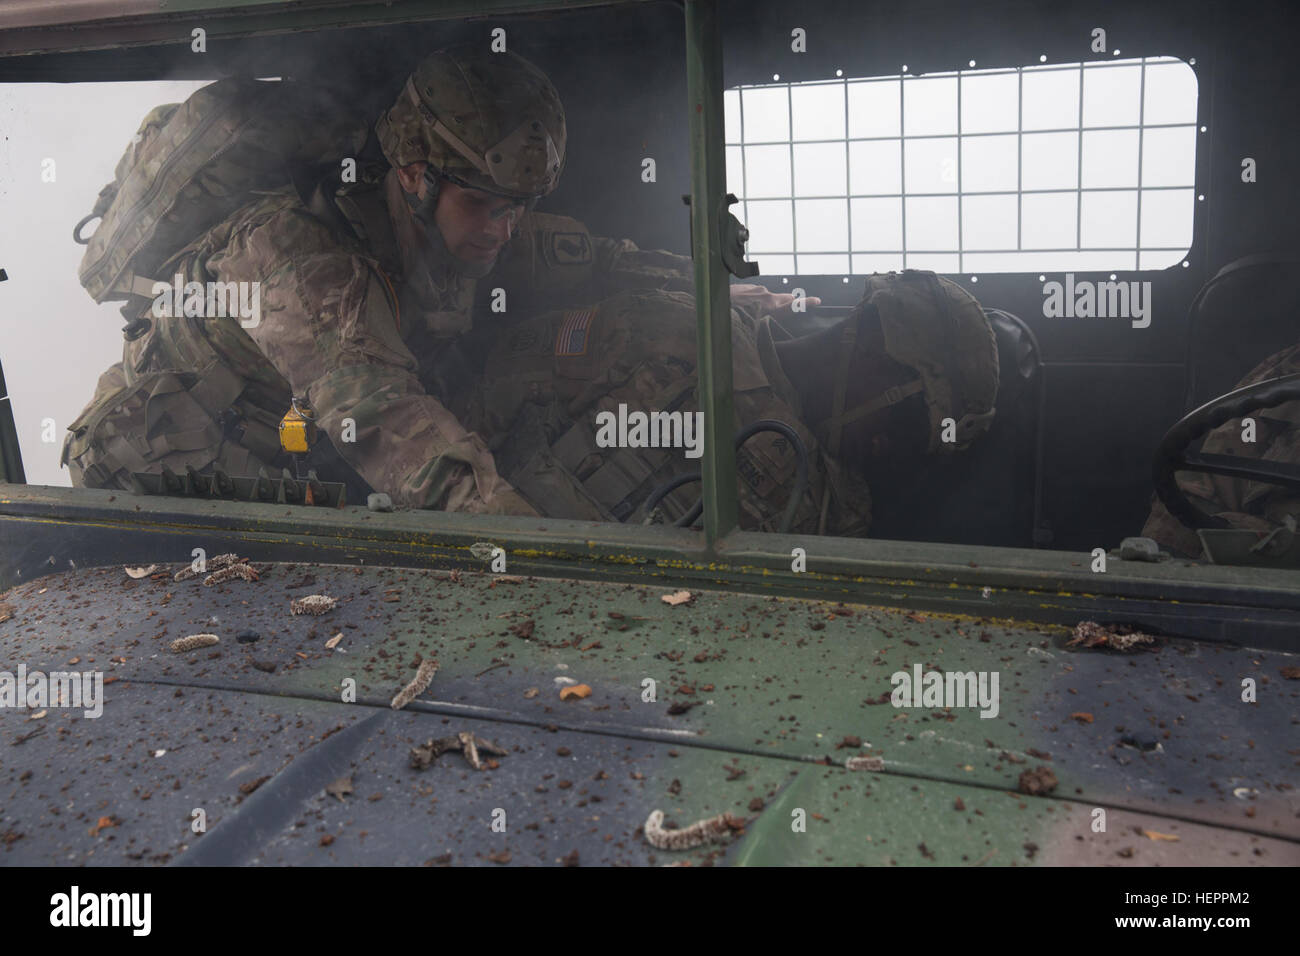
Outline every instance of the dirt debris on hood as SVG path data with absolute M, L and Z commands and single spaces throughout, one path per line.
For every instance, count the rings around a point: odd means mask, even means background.
M 306 614 L 315 615 L 321 615 L 334 610 L 337 604 L 337 599 L 327 595 L 316 594 L 293 600 L 290 606 L 291 614 L 298 615 Z
M 1029 795 L 1036 795 L 1049 793 L 1055 790 L 1058 785 L 1058 779 L 1052 770 L 1044 765 L 1036 768 L 1024 771 L 1020 775 L 1018 784 L 1020 792 Z
M 171 641 L 169 647 L 173 652 L 181 653 L 196 649 L 212 646 L 220 643 L 220 638 L 214 634 L 196 634 Z
M 395 710 L 401 710 L 412 701 L 429 686 L 437 672 L 439 667 L 438 659 L 430 658 L 420 664 L 414 677 L 391 701 L 391 708 Z
M 1072 637 L 1065 646 L 1102 647 L 1122 652 L 1127 652 L 1142 646 L 1153 647 L 1157 642 L 1155 637 L 1137 630 L 1129 625 L 1116 624 L 1104 625 L 1089 620 L 1077 624 Z
M 233 563 L 210 574 L 203 581 L 203 586 L 211 586 L 236 578 L 240 578 L 246 581 L 255 582 L 259 580 L 259 573 L 248 563 Z
M 325 794 L 333 796 L 341 802 L 345 802 L 344 796 L 354 794 L 354 783 L 351 775 L 347 775 L 339 778 L 327 785 L 324 789 Z
M 855 756 L 847 758 L 845 765 L 847 770 L 858 771 L 858 770 L 880 772 L 884 770 L 884 762 L 883 757 L 877 756 Z
M 195 578 L 201 573 L 212 573 L 240 563 L 247 563 L 248 559 L 240 558 L 236 553 L 226 553 L 204 560 L 204 571 L 196 571 L 192 564 L 184 566 L 173 575 L 173 580 L 178 582 Z
M 664 829 L 664 812 L 655 809 L 649 816 L 644 826 L 645 839 L 655 848 L 665 850 L 678 850 L 691 849 L 710 843 L 726 842 L 733 832 L 743 831 L 746 820 L 728 812 L 695 823 L 683 829 L 670 830 Z
M 495 762 L 484 763 L 479 754 L 488 754 L 496 756 L 506 756 L 508 751 L 491 741 L 468 732 L 459 732 L 453 736 L 429 739 L 422 745 L 410 749 L 410 764 L 412 768 L 419 770 L 427 769 L 442 754 L 451 751 L 460 751 L 473 769 L 482 770 L 485 765 L 494 766 Z

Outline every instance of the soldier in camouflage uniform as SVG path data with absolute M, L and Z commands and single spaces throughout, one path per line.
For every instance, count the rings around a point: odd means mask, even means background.
M 476 370 L 507 320 L 494 306 L 504 300 L 512 317 L 600 301 L 623 289 L 657 290 L 661 295 L 603 304 L 591 341 L 579 352 L 529 353 L 557 376 L 549 392 L 567 402 L 567 415 L 582 417 L 607 385 L 606 403 L 621 395 L 659 411 L 690 399 L 695 357 L 691 260 L 639 249 L 632 243 L 591 237 L 577 220 L 532 212 L 534 201 L 553 189 L 563 168 L 565 125 L 557 94 L 543 74 L 519 57 L 455 48 L 427 57 L 374 129 L 384 160 L 358 169 L 357 183 L 323 182 L 306 201 L 295 188 L 278 189 L 244 207 L 182 250 L 162 270 L 195 281 L 259 281 L 262 321 L 246 330 L 234 322 L 157 318 L 144 336 L 127 342 L 123 363 L 110 369 L 66 447 L 75 482 L 122 488 L 130 472 L 189 466 L 246 474 L 278 460 L 277 422 L 292 396 L 306 396 L 329 443 L 370 488 L 389 492 L 400 506 L 495 513 L 540 513 L 622 520 L 667 463 L 628 449 L 572 457 L 591 442 L 585 418 L 554 451 L 534 448 L 543 431 L 521 428 L 499 399 L 471 408 Z M 776 341 L 789 337 L 761 317 L 788 309 L 793 299 L 755 286 L 733 286 L 738 420 L 777 418 L 796 430 L 809 453 L 810 471 L 795 528 L 850 534 L 865 532 L 870 508 L 865 484 L 839 467 L 841 418 L 847 408 L 877 420 L 924 385 L 928 405 L 991 415 L 997 363 L 991 334 L 973 298 L 932 278 L 923 300 L 887 307 L 898 365 L 873 376 L 840 366 L 837 394 L 827 392 L 826 362 L 855 354 L 852 341 L 837 334 L 816 347 Z M 746 521 L 761 525 L 789 495 L 796 460 L 785 436 L 763 433 L 748 441 L 739 459 Z M 953 347 L 973 345 L 981 385 L 965 396 L 944 397 Z M 854 394 L 906 367 L 907 392 L 864 410 Z M 123 391 L 137 406 L 131 431 L 98 420 Z M 800 421 L 800 400 L 810 401 L 811 422 L 825 424 L 825 449 Z M 494 449 L 533 491 L 521 496 L 496 466 Z M 489 372 L 488 383 L 507 398 L 522 379 Z M 782 376 L 778 353 L 809 387 L 804 397 Z M 949 359 L 913 340 L 921 328 L 935 333 Z M 890 429 L 865 430 L 852 426 L 880 454 Z M 617 373 L 641 365 L 637 386 L 620 393 Z M 537 482 L 539 462 L 553 464 L 566 479 Z M 664 503 L 674 517 L 691 495 L 687 488 Z M 162 373 L 148 394 L 130 393 L 131 384 Z M 536 341 L 554 341 L 553 313 Z M 933 312 L 938 325 L 903 319 Z M 857 334 L 857 322 L 843 325 L 843 336 Z M 974 331 L 978 341 L 953 334 Z
M 1181 489 L 1197 508 L 1226 520 L 1230 527 L 1268 533 L 1282 526 L 1289 515 L 1300 519 L 1300 493 L 1274 484 L 1187 471 L 1175 477 Z M 1243 442 L 1241 419 L 1230 421 L 1208 433 L 1200 450 L 1205 454 L 1233 455 L 1250 459 L 1300 463 L 1300 400 L 1251 413 L 1257 427 L 1255 443 Z M 1198 535 L 1175 518 L 1158 498 L 1153 497 L 1152 509 L 1142 532 L 1177 556 L 1201 558 L 1203 549 Z M 1236 389 L 1300 372 L 1300 344 L 1267 358 L 1235 385 Z
M 122 361 L 102 376 L 94 400 L 74 427 L 64 453 L 76 484 L 128 488 L 129 472 L 189 466 L 243 475 L 280 462 L 276 425 L 295 395 L 306 397 L 328 442 L 369 487 L 389 493 L 400 506 L 494 513 L 534 513 L 499 474 L 484 440 L 459 421 L 471 389 L 464 373 L 468 363 L 452 346 L 476 324 L 499 319 L 489 307 L 494 289 L 503 289 L 512 314 L 573 303 L 588 304 L 625 288 L 692 289 L 691 260 L 664 252 L 643 251 L 627 240 L 594 239 L 576 219 L 532 212 L 534 202 L 554 189 L 563 167 L 567 128 L 558 95 L 544 73 L 514 54 L 490 54 L 463 47 L 436 52 L 423 61 L 374 129 L 383 158 L 358 170 L 357 183 L 326 180 L 307 201 L 289 186 L 249 204 L 195 240 L 164 267 L 166 277 L 180 272 L 187 281 L 260 282 L 261 322 L 246 329 L 235 322 L 154 318 L 148 333 L 127 343 Z M 790 299 L 751 287 L 737 296 L 755 307 L 788 304 Z M 132 383 L 165 371 L 149 394 L 130 394 Z
M 922 465 L 922 456 L 963 450 L 991 425 L 999 380 L 996 338 L 976 300 L 958 286 L 929 272 L 869 277 L 863 301 L 848 318 L 820 333 L 793 340 L 770 315 L 754 316 L 739 308 L 732 311 L 733 380 L 736 428 L 771 419 L 789 425 L 808 454 L 808 477 L 784 531 L 852 536 L 868 532 L 872 501 L 865 478 L 874 460 L 888 456 Z M 698 471 L 699 462 L 684 459 L 681 449 L 599 447 L 595 415 L 626 407 L 647 412 L 695 412 L 695 308 L 690 295 L 649 290 L 616 295 L 593 309 L 550 312 L 517 324 L 497 339 L 468 419 L 496 452 L 498 466 L 520 493 L 549 516 L 591 520 L 642 520 L 647 496 L 673 476 Z M 796 481 L 798 455 L 787 435 L 760 431 L 737 451 L 742 529 L 779 531 Z M 699 485 L 688 485 L 663 499 L 662 512 L 670 521 L 682 518 L 699 496 Z

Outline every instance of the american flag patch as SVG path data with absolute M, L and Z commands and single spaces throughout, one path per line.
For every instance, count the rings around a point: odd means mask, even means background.
M 592 319 L 595 313 L 594 308 L 589 310 L 565 312 L 563 321 L 556 338 L 555 356 L 580 356 L 586 354 L 587 334 Z

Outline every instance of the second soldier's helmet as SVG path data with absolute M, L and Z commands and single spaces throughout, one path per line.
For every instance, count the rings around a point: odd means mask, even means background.
M 875 274 L 867 278 L 865 294 L 854 314 L 846 321 L 831 418 L 821 426 L 832 454 L 838 454 L 843 426 L 898 403 L 918 392 L 924 394 L 929 430 L 927 452 L 941 454 L 963 450 L 992 427 L 999 381 L 999 360 L 995 333 L 978 302 L 962 287 L 929 271 L 907 270 L 902 273 Z M 887 355 L 914 373 L 912 380 L 849 408 L 845 408 L 845 385 L 859 327 L 870 306 L 878 317 Z
M 536 200 L 555 189 L 564 166 L 566 135 L 565 118 L 557 91 L 543 72 L 521 57 L 509 52 L 494 53 L 469 45 L 448 48 L 427 56 L 410 76 L 393 106 L 380 117 L 375 129 L 385 156 L 395 168 L 426 161 L 432 172 L 460 185 L 526 201 Z

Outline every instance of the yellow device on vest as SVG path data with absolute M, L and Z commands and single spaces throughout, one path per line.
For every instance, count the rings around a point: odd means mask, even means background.
M 306 454 L 316 439 L 316 428 L 313 411 L 304 399 L 294 398 L 290 409 L 281 420 L 278 430 L 281 447 L 284 452 L 292 454 Z

